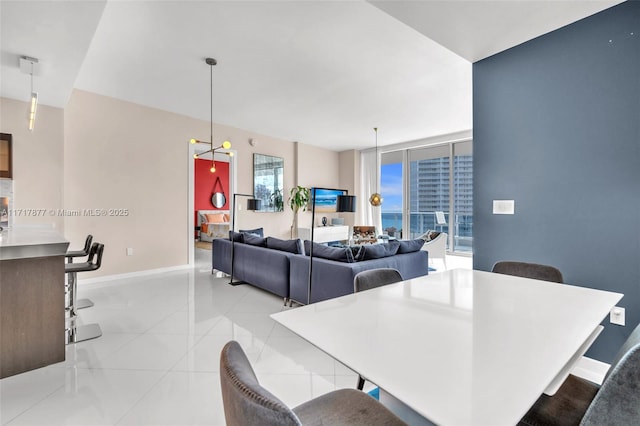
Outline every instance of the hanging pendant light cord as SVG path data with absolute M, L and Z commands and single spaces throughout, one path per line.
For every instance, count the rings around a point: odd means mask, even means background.
M 210 66 L 210 142 L 211 146 L 212 164 L 212 169 L 210 170 L 215 170 L 215 153 L 213 137 L 213 65 L 215 64 L 207 62 Z
M 378 170 L 378 164 L 379 160 L 378 155 L 378 141 L 377 134 L 378 128 L 376 127 L 374 128 L 375 134 L 375 143 L 376 167 L 376 193 L 379 193 L 379 189 Z
M 212 149 L 213 147 L 213 77 L 212 75 L 213 65 L 210 65 L 210 138 Z

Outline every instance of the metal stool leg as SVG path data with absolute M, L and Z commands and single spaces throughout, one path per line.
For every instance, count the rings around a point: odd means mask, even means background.
M 94 306 L 94 304 L 90 299 L 84 298 L 85 299 L 80 299 L 76 301 L 76 307 L 75 305 L 76 310 L 78 309 L 82 309 Z
M 96 323 L 80 326 L 76 326 L 77 314 L 76 309 L 78 309 L 77 290 L 77 272 L 73 272 L 69 274 L 69 301 L 68 306 L 66 309 L 69 314 L 69 325 L 65 330 L 65 340 L 66 344 L 76 343 L 100 337 L 102 333 L 100 326 Z
M 77 326 L 73 325 L 65 331 L 66 333 L 65 339 L 67 344 L 76 343 L 92 339 L 102 336 L 102 332 L 100 327 L 98 323 L 87 324 L 89 325 Z
M 69 273 L 68 292 L 68 298 L 69 296 L 68 304 L 65 311 L 69 312 L 69 319 L 74 319 L 77 315 L 75 306 L 76 300 L 76 277 L 78 273 L 74 272 Z

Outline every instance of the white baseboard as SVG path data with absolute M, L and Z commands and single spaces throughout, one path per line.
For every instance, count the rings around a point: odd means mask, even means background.
M 192 267 L 192 265 L 185 264 L 187 265 L 181 265 L 169 267 L 147 270 L 139 271 L 128 273 L 103 276 L 85 279 L 78 279 L 78 286 L 86 286 L 90 285 L 93 287 L 99 287 L 104 283 L 120 280 L 144 276 L 184 270 Z
M 571 373 L 574 375 L 598 384 L 601 384 L 610 366 L 609 364 L 583 356 L 578 362 Z

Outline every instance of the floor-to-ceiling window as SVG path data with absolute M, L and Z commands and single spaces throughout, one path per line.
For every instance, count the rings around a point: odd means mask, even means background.
M 453 193 L 454 213 L 452 225 L 453 227 L 453 251 L 472 253 L 473 231 L 473 168 L 472 145 L 471 141 L 453 144 Z
M 403 175 L 403 151 L 395 151 L 388 153 L 382 154 L 381 161 L 381 173 L 380 177 L 381 183 L 381 189 L 380 191 L 384 198 L 381 211 L 382 219 L 382 230 L 390 236 L 399 238 L 402 237 L 403 229 L 404 192 Z
M 472 141 L 465 141 L 434 146 L 413 148 L 383 153 L 381 157 L 381 193 L 385 199 L 382 209 L 383 230 L 387 232 L 395 230 L 402 230 L 402 238 L 416 238 L 430 230 L 445 232 L 449 235 L 448 242 L 449 251 L 461 253 L 471 253 L 473 237 L 473 202 L 472 193 L 473 187 L 472 174 L 473 170 Z

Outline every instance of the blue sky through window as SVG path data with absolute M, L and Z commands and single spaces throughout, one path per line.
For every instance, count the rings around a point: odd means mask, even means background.
M 382 206 L 382 212 L 402 213 L 402 197 L 403 193 L 402 178 L 402 163 L 394 163 L 392 164 L 385 164 L 381 166 L 381 185 L 380 192 L 384 199 Z

